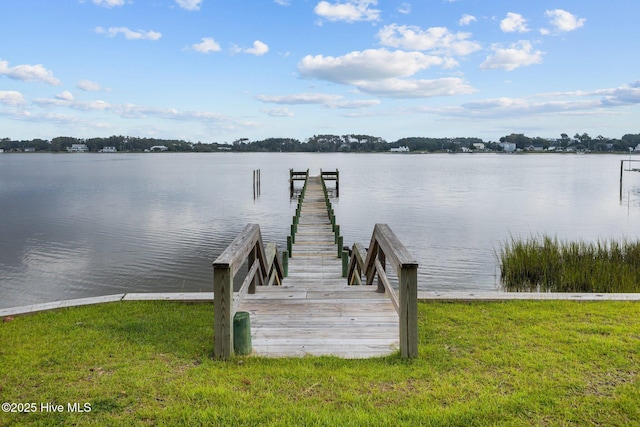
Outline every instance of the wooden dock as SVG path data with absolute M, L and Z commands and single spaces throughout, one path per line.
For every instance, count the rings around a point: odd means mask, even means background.
M 256 355 L 278 357 L 316 355 L 332 355 L 348 358 L 362 358 L 389 355 L 399 348 L 399 318 L 390 298 L 384 293 L 378 293 L 375 286 L 349 286 L 343 274 L 343 267 L 334 227 L 331 221 L 320 177 L 308 177 L 288 266 L 288 276 L 283 279 L 282 286 L 261 287 L 255 294 L 245 295 L 237 310 L 250 312 L 251 332 L 253 350 Z

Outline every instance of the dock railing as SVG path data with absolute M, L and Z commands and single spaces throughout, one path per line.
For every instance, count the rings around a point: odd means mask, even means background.
M 214 307 L 214 357 L 220 359 L 229 359 L 233 353 L 233 318 L 242 299 L 247 293 L 252 294 L 256 292 L 256 285 L 262 285 L 281 284 L 284 270 L 275 243 L 270 243 L 265 247 L 263 243 L 259 225 L 255 224 L 248 224 L 243 230 L 213 263 Z M 234 278 L 243 265 L 248 260 L 248 272 L 238 292 L 234 295 L 233 288 Z
M 336 197 L 339 197 L 339 170 L 337 169 L 334 171 L 325 171 L 321 169 L 320 170 L 320 176 L 323 181 L 333 180 L 335 183 Z
M 309 168 L 305 171 L 295 171 L 291 167 L 290 172 L 289 182 L 290 184 L 290 198 L 294 198 L 294 181 L 306 181 L 309 176 Z
M 361 275 L 365 276 L 367 285 L 372 285 L 377 275 L 378 292 L 386 292 L 390 298 L 399 316 L 399 336 L 401 356 L 405 358 L 415 358 L 418 354 L 417 290 L 417 275 L 418 263 L 400 241 L 387 224 L 376 224 L 374 229 L 369 247 L 367 251 L 358 243 L 354 244 L 348 269 L 347 277 L 349 285 L 362 284 Z M 398 278 L 398 292 L 393 288 L 386 272 L 386 266 L 387 260 L 393 267 Z

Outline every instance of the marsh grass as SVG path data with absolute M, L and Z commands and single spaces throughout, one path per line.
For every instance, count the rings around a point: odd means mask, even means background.
M 519 240 L 512 238 L 503 245 L 498 256 L 501 267 L 501 282 L 504 289 L 508 291 L 564 292 L 640 292 L 640 241 L 600 241 L 593 243 L 571 241 L 565 242 L 546 236 Z
M 411 361 L 394 356 L 364 360 L 346 360 L 330 357 L 271 359 L 253 357 L 235 358 L 228 362 L 213 361 L 213 305 L 205 303 L 193 304 L 170 302 L 122 302 L 57 310 L 22 317 L 0 325 L 0 401 L 5 402 L 90 402 L 90 413 L 0 413 L 0 425 L 101 425 L 217 425 L 332 426 L 409 425 L 442 426 L 637 425 L 640 421 L 640 304 L 631 302 L 516 301 L 500 303 L 419 303 L 419 357 Z

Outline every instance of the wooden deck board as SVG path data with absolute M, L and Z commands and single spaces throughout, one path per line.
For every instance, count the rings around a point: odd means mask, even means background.
M 384 356 L 395 352 L 399 346 L 399 319 L 391 301 L 385 294 L 377 293 L 374 286 L 348 286 L 342 275 L 342 261 L 337 255 L 337 247 L 319 177 L 310 177 L 302 206 L 296 237 L 289 260 L 288 276 L 280 287 L 259 287 L 254 294 L 245 296 L 238 310 L 250 312 L 253 351 L 255 355 L 271 357 L 301 357 L 307 355 L 331 355 L 346 358 L 363 358 Z

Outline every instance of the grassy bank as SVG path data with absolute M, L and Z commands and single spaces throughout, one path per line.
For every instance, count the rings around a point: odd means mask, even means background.
M 512 239 L 504 244 L 498 256 L 501 267 L 501 282 L 506 291 L 574 292 L 640 292 L 640 241 L 600 241 L 596 243 L 574 242 L 564 242 L 546 236 L 519 240 Z
M 122 302 L 60 310 L 19 317 L 0 325 L 0 401 L 38 404 L 35 413 L 0 413 L 0 425 L 391 425 L 434 425 L 465 426 L 506 425 L 633 425 L 640 422 L 640 304 L 627 302 L 516 301 L 501 303 L 419 303 L 419 358 L 409 361 L 394 357 L 366 360 L 343 360 L 330 357 L 293 359 L 238 358 L 228 362 L 212 361 L 213 305 L 166 302 Z M 90 403 L 91 412 L 70 413 L 67 403 Z M 64 413 L 41 411 L 41 403 L 64 404 Z

